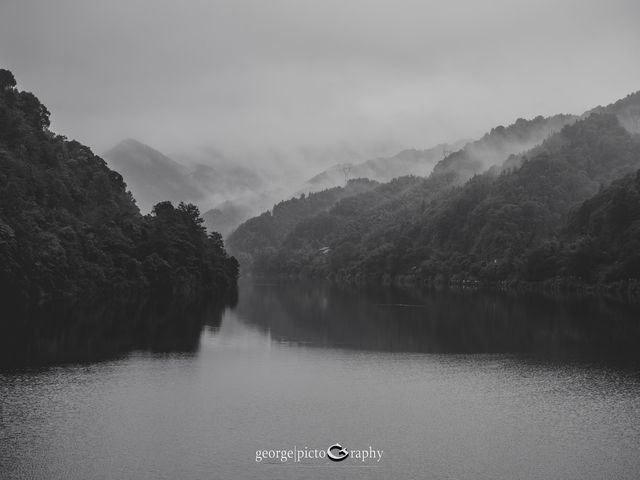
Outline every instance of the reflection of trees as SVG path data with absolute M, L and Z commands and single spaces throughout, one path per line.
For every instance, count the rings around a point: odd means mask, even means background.
M 173 300 L 147 298 L 134 301 L 117 301 L 92 305 L 49 304 L 44 308 L 32 311 L 7 334 L 1 342 L 0 365 L 94 360 L 111 357 L 136 349 L 165 352 L 174 351 L 196 351 L 204 324 L 208 325 L 215 329 L 219 328 L 225 305 L 219 302 L 205 301 L 190 303 Z
M 211 294 L 221 300 L 237 286 L 238 266 L 236 259 L 227 255 L 220 234 L 213 232 L 207 235 L 197 206 L 181 203 L 175 207 L 167 201 L 156 204 L 150 215 L 142 216 L 120 174 L 113 171 L 87 147 L 49 131 L 49 112 L 32 93 L 17 90 L 13 73 L 0 68 L 0 308 L 0 365 L 15 358 L 49 360 L 96 356 L 139 347 L 158 349 L 194 349 L 202 320 L 198 320 L 202 301 Z
M 554 355 L 570 353 L 635 354 L 640 330 L 631 307 L 611 306 L 598 300 L 554 300 L 537 296 L 512 296 L 498 292 L 430 291 L 412 291 L 387 289 L 361 290 L 328 285 L 288 284 L 283 287 L 256 287 L 244 292 L 238 310 L 243 318 L 270 331 L 272 338 L 321 346 L 390 351 L 408 351 L 442 353 L 529 353 Z

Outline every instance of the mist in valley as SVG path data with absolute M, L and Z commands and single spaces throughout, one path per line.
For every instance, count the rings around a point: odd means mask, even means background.
M 0 478 L 320 478 L 330 470 L 333 478 L 640 479 L 640 87 L 639 0 L 346 0 L 55 0 L 4 0 L 0 1 L 0 383 Z M 365 464 L 366 445 L 385 455 Z
M 582 113 L 596 105 L 604 105 L 637 89 L 640 79 L 640 65 L 628 61 L 640 47 L 636 23 L 638 4 L 625 0 L 610 2 L 476 2 L 356 1 L 296 2 L 221 1 L 155 2 L 153 8 L 142 2 L 117 1 L 100 4 L 67 0 L 54 3 L 29 1 L 4 4 L 0 33 L 3 46 L 2 61 L 18 75 L 24 88 L 36 91 L 53 112 L 52 129 L 82 140 L 122 171 L 144 213 L 160 198 L 197 202 L 203 212 L 230 203 L 254 214 L 289 196 L 345 183 L 345 165 L 351 178 L 362 176 L 382 181 L 406 174 L 427 175 L 441 158 L 500 126 L 508 126 L 520 118 Z M 496 152 L 483 145 L 479 154 L 483 167 L 534 146 L 529 138 L 520 145 L 500 146 Z M 122 140 L 131 138 L 161 153 L 172 162 L 142 160 L 145 155 Z M 30 29 L 22 29 L 19 18 L 30 18 Z
M 241 221 L 264 211 L 280 200 L 345 184 L 348 179 L 362 177 L 381 182 L 405 175 L 427 176 L 434 168 L 452 168 L 445 158 L 462 150 L 466 156 L 464 179 L 533 147 L 573 118 L 556 114 L 581 115 L 595 105 L 605 105 L 635 90 L 640 83 L 640 65 L 628 61 L 640 47 L 637 31 L 638 4 L 627 0 L 608 2 L 497 1 L 489 4 L 460 0 L 450 2 L 384 1 L 325 2 L 191 1 L 184 3 L 161 1 L 149 4 L 120 0 L 99 4 L 73 0 L 51 3 L 31 1 L 4 4 L 0 33 L 3 46 L 2 61 L 16 73 L 25 89 L 36 91 L 53 112 L 52 129 L 82 140 L 121 174 L 145 214 L 160 200 L 194 202 L 226 235 Z M 21 28 L 20 18 L 30 18 L 30 29 Z M 626 124 L 637 128 L 632 114 Z M 524 124 L 521 117 L 537 124 Z

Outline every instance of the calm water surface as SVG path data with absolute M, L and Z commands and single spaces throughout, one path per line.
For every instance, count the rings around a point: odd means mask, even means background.
M 592 300 L 563 302 L 485 293 L 454 293 L 361 292 L 309 285 L 242 287 L 239 305 L 205 326 L 197 352 L 166 354 L 134 353 L 114 361 L 0 372 L 0 479 L 249 479 L 340 478 L 421 479 L 640 479 L 640 370 L 637 366 L 638 311 Z M 385 452 L 378 463 L 311 461 L 299 464 L 272 460 L 256 464 L 256 449 L 327 448 L 337 442 L 350 449 L 372 446 Z

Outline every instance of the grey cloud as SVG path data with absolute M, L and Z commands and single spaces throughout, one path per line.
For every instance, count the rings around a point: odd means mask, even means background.
M 0 63 L 13 70 L 22 87 L 34 91 L 53 112 L 53 128 L 103 151 L 124 137 L 135 137 L 167 153 L 208 145 L 229 154 L 260 157 L 265 151 L 283 151 L 294 157 L 303 149 L 354 150 L 360 155 L 389 154 L 406 147 L 425 148 L 440 142 L 480 135 L 494 125 L 509 123 L 517 117 L 580 112 L 598 103 L 606 103 L 640 88 L 640 34 L 637 29 L 640 7 L 633 1 L 460 1 L 434 2 L 405 0 L 171 1 L 4 0 L 0 17 Z

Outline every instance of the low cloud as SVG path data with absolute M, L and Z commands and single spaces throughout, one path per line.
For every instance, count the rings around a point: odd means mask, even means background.
M 311 173 L 330 164 L 345 151 L 354 158 L 392 154 L 406 147 L 425 148 L 438 143 L 479 136 L 494 125 L 510 123 L 517 118 L 558 113 L 579 113 L 599 103 L 608 103 L 640 87 L 640 34 L 637 27 L 640 5 L 632 1 L 461 1 L 433 2 L 402 0 L 333 1 L 190 0 L 185 2 L 116 0 L 108 2 L 8 0 L 0 20 L 1 64 L 14 71 L 22 88 L 33 90 L 53 113 L 53 128 L 102 152 L 123 138 L 134 137 L 168 154 L 210 146 L 233 158 L 251 158 L 258 163 L 274 156 L 302 166 Z

